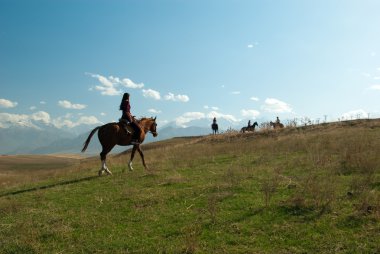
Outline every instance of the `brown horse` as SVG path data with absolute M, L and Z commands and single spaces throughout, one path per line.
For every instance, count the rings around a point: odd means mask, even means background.
M 100 153 L 100 157 L 102 162 L 102 166 L 99 172 L 99 176 L 101 176 L 104 170 L 108 174 L 112 174 L 106 165 L 106 155 L 112 150 L 115 145 L 126 146 L 131 145 L 132 134 L 127 134 L 123 127 L 122 128 L 121 123 L 114 122 L 99 126 L 92 130 L 84 144 L 82 151 L 83 153 L 87 148 L 91 139 L 95 132 L 98 131 L 98 137 L 100 142 L 102 146 L 102 152 Z M 148 169 L 145 163 L 144 155 L 139 145 L 144 141 L 146 133 L 151 132 L 155 138 L 158 134 L 156 130 L 157 125 L 156 122 L 156 118 L 142 118 L 138 122 L 142 130 L 140 136 L 138 140 L 140 144 L 134 144 L 133 147 L 130 160 L 128 164 L 130 170 L 133 170 L 132 166 L 132 162 L 136 150 L 138 151 L 142 159 L 143 164 L 145 169 Z M 132 126 L 128 126 L 129 132 L 133 132 Z
M 284 125 L 282 123 L 272 122 L 271 120 L 270 125 L 271 126 L 275 129 L 284 128 Z
M 258 124 L 257 122 L 254 122 L 253 125 L 252 125 L 248 127 L 242 127 L 241 130 L 242 133 L 248 132 L 252 131 L 253 132 L 255 131 L 255 127 L 259 125 Z

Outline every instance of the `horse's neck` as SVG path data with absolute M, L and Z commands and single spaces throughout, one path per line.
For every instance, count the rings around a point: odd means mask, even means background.
M 146 134 L 149 130 L 150 128 L 150 124 L 151 125 L 149 120 L 144 120 L 140 121 L 140 124 Z

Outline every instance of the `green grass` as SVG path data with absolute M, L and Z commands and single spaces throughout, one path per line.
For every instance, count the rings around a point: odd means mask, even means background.
M 380 129 L 369 125 L 345 127 L 297 130 L 248 135 L 232 134 L 180 140 L 159 144 L 145 150 L 145 158 L 152 171 L 144 172 L 138 156 L 134 162 L 135 171 L 122 173 L 129 158 L 129 154 L 110 158 L 109 166 L 115 175 L 104 177 L 89 177 L 96 175 L 99 165 L 97 160 L 82 164 L 80 169 L 65 176 L 31 184 L 36 189 L 14 195 L 7 194 L 27 187 L 9 188 L 1 191 L 0 204 L 0 253 L 380 253 L 380 159 L 377 155 L 380 151 Z M 49 186 L 43 190 L 35 187 Z

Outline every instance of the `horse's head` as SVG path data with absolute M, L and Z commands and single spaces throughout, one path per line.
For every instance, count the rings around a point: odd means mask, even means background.
M 149 129 L 149 130 L 153 135 L 155 137 L 158 135 L 157 130 L 156 116 L 155 118 L 151 118 L 151 123 Z
M 255 121 L 253 124 L 253 126 L 258 126 L 258 123 Z

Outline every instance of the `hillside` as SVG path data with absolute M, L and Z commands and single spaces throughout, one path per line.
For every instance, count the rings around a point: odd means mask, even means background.
M 0 253 L 7 253 L 198 253 L 380 253 L 380 155 L 380 119 L 372 120 L 361 120 L 285 129 L 277 131 L 266 130 L 256 133 L 229 133 L 213 136 L 176 138 L 142 145 L 150 171 L 144 171 L 138 154 L 134 160 L 135 171 L 127 171 L 128 151 L 109 158 L 108 165 L 114 176 L 96 177 L 100 164 L 98 157 L 87 158 L 72 166 L 67 171 L 15 187 L 4 186 L 0 192 Z

